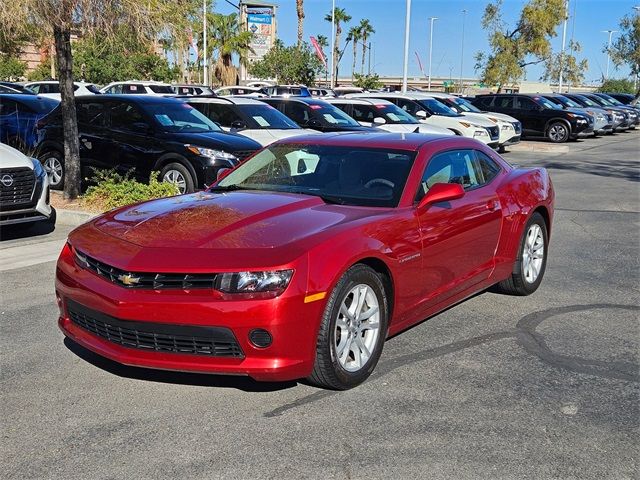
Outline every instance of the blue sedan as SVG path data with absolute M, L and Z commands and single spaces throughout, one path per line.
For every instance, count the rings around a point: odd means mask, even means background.
M 59 101 L 34 95 L 14 94 L 0 94 L 0 142 L 7 144 L 26 152 L 34 148 L 37 136 L 35 128 L 37 122 L 57 106 Z

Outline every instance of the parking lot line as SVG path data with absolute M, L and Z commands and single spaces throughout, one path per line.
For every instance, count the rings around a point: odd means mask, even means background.
M 26 267 L 56 260 L 66 240 L 64 239 L 58 239 L 34 244 L 20 245 L 12 246 L 8 248 L 0 249 L 0 271 L 4 271 L 9 270 Z

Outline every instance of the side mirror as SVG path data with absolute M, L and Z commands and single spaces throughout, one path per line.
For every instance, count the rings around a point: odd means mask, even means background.
M 415 116 L 420 119 L 426 119 L 428 116 L 427 112 L 426 112 L 422 110 L 416 112 Z
M 381 125 L 386 124 L 386 120 L 384 118 L 380 117 L 376 117 L 373 119 L 373 123 L 379 125 Z
M 231 123 L 231 130 L 234 131 L 242 130 L 247 128 L 245 123 L 241 121 L 237 120 Z
M 419 201 L 418 208 L 420 209 L 432 204 L 454 200 L 463 197 L 465 192 L 461 184 L 454 183 L 436 183 L 431 186 L 423 198 Z
M 224 168 L 220 168 L 217 173 L 217 181 L 219 181 L 221 180 L 229 174 L 232 170 L 231 168 L 227 168 L 223 167 Z

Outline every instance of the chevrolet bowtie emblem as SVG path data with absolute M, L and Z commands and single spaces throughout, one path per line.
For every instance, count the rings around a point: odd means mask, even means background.
M 140 282 L 140 277 L 135 276 L 130 274 L 122 274 L 117 277 L 120 282 L 127 286 L 136 285 Z

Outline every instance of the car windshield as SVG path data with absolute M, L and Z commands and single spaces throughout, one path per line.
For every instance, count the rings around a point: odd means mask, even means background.
M 569 98 L 564 96 L 556 96 L 558 97 L 554 97 L 565 106 L 572 108 L 582 108 L 582 106 L 576 102 Z
M 297 124 L 281 113 L 276 109 L 269 105 L 242 105 L 236 105 L 249 119 L 252 125 L 248 126 L 253 129 L 296 129 L 300 128 Z
M 467 112 L 476 113 L 482 113 L 482 111 L 466 100 L 461 98 L 455 97 L 441 98 L 440 101 L 444 103 L 448 106 L 453 110 L 459 113 Z
M 94 94 L 101 94 L 101 93 L 97 86 L 93 84 L 84 84 L 85 88 L 90 92 Z
M 589 98 L 581 95 L 580 94 L 577 98 L 581 100 L 585 105 L 592 107 L 600 107 L 601 105 L 593 101 Z
M 384 118 L 387 124 L 416 124 L 420 123 L 416 118 L 412 116 L 404 110 L 393 104 L 376 104 L 375 107 L 379 116 Z
M 416 101 L 426 109 L 428 113 L 435 115 L 446 116 L 451 116 L 456 117 L 461 115 L 458 113 L 439 101 L 435 99 L 421 99 Z
M 603 99 L 594 95 L 593 96 L 585 97 L 587 98 L 593 102 L 595 104 L 592 106 L 611 106 Z
M 164 103 L 146 104 L 145 109 L 161 127 L 164 131 L 171 132 L 187 132 L 191 133 L 214 132 L 220 132 L 221 130 L 216 124 L 197 110 L 185 103 Z
M 149 87 L 154 93 L 159 94 L 172 94 L 174 93 L 170 85 L 149 85 Z
M 598 97 L 603 100 L 608 104 L 612 106 L 623 106 L 625 105 L 612 97 L 608 96 L 601 96 L 599 95 Z
M 310 104 L 310 108 L 312 117 L 320 122 L 321 125 L 328 126 L 335 126 L 360 127 L 360 124 L 341 110 L 331 105 Z
M 562 109 L 562 107 L 556 103 L 551 101 L 548 99 L 544 97 L 534 97 L 534 98 L 538 103 L 546 108 L 553 109 Z
M 400 151 L 362 147 L 292 144 L 269 146 L 238 167 L 213 187 L 211 191 L 255 190 L 300 194 L 320 197 L 327 203 L 356 206 L 393 207 L 397 206 L 415 157 L 415 152 Z

